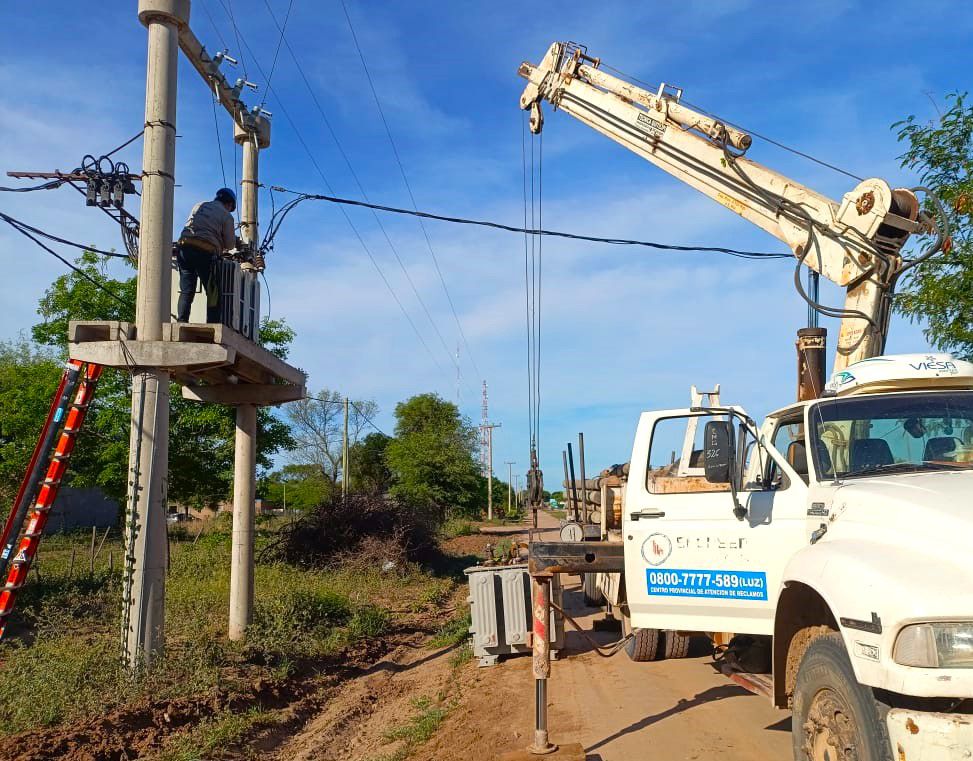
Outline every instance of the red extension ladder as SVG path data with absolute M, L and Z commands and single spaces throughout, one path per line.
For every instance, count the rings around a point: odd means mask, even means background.
M 24 585 L 55 499 L 68 467 L 68 463 L 103 368 L 99 365 L 70 360 L 66 366 L 53 400 L 43 429 L 36 445 L 26 473 L 0 536 L 0 579 L 7 573 L 6 582 L 0 589 L 0 638 L 3 633 L 18 592 Z

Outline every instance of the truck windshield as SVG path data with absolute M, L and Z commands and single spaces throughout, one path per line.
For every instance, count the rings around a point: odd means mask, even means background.
M 944 392 L 885 394 L 822 401 L 810 410 L 813 455 L 817 473 L 824 479 L 872 476 L 893 472 L 911 472 L 929 470 L 973 469 L 973 392 Z

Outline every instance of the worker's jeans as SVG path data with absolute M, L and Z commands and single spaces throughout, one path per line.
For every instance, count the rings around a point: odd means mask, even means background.
M 220 323 L 219 285 L 211 280 L 216 259 L 210 252 L 184 243 L 179 249 L 176 257 L 179 269 L 179 293 L 177 321 L 188 323 L 192 304 L 196 292 L 197 282 L 201 282 L 207 298 L 207 323 Z

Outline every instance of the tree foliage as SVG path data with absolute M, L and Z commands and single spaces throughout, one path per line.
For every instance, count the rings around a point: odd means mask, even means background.
M 68 320 L 134 320 L 136 277 L 112 278 L 99 256 L 86 252 L 75 262 L 84 275 L 74 272 L 57 277 L 40 300 L 38 312 L 43 320 L 31 329 L 36 347 L 23 340 L 0 351 L 0 483 L 3 494 L 16 489 L 42 425 L 67 354 Z M 233 473 L 235 414 L 233 408 L 183 400 L 178 385 L 172 384 L 170 391 L 169 497 L 175 502 L 195 506 L 213 505 L 229 497 Z M 71 463 L 70 475 L 72 486 L 98 486 L 121 503 L 126 494 L 131 403 L 131 376 L 125 371 L 105 369 Z M 292 445 L 288 427 L 269 410 L 261 408 L 258 413 L 258 466 L 269 469 L 273 454 Z M 284 358 L 295 333 L 282 321 L 265 321 L 261 328 L 261 340 L 269 350 Z M 3 440 L 8 431 L 11 440 L 5 449 Z M 102 290 L 90 280 L 103 284 Z
M 352 446 L 349 453 L 351 475 L 350 486 L 353 491 L 368 493 L 383 493 L 389 490 L 392 484 L 392 473 L 388 466 L 386 457 L 388 446 L 392 439 L 384 434 L 373 431 Z
M 471 424 L 461 416 L 457 407 L 435 394 L 428 393 L 415 396 L 397 405 L 395 409 L 396 424 L 395 437 L 386 448 L 386 460 L 395 480 L 391 493 L 408 501 L 438 507 L 442 514 L 457 512 L 471 514 L 481 507 L 485 483 L 479 472 L 475 459 L 476 433 Z
M 31 456 L 38 434 L 38 426 L 43 424 L 62 369 L 62 364 L 54 352 L 35 346 L 23 337 L 14 342 L 0 343 L 0 504 L 6 507 L 12 503 Z
M 289 511 L 305 512 L 332 499 L 336 491 L 334 483 L 323 475 L 319 467 L 314 465 L 288 464 L 260 480 L 258 493 L 275 507 L 285 508 Z
M 922 182 L 942 200 L 951 228 L 951 249 L 916 267 L 897 298 L 897 308 L 912 319 L 926 321 L 926 339 L 941 349 L 973 359 L 973 105 L 967 104 L 967 94 L 954 93 L 947 97 L 947 109 L 936 122 L 920 123 L 914 115 L 893 125 L 900 141 L 907 144 L 907 150 L 900 158 L 902 166 L 917 171 Z
M 321 389 L 318 393 L 284 407 L 284 415 L 292 427 L 294 444 L 291 454 L 295 463 L 317 466 L 322 475 L 333 483 L 337 483 L 341 475 L 345 395 L 336 390 Z M 377 413 L 378 407 L 375 402 L 366 400 L 351 400 L 349 407 L 349 448 L 358 442 L 372 417 Z

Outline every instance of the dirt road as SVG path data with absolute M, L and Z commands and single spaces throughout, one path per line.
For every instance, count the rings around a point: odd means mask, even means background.
M 581 742 L 590 761 L 667 761 L 671 759 L 723 759 L 727 761 L 786 761 L 791 758 L 789 715 L 771 707 L 766 699 L 751 694 L 714 672 L 706 655 L 655 663 L 632 663 L 623 652 L 608 659 L 598 656 L 578 634 L 569 632 L 565 650 L 554 664 L 549 690 L 551 737 L 556 742 Z M 529 657 L 511 658 L 494 667 L 478 668 L 473 661 L 457 666 L 448 651 L 430 651 L 417 646 L 401 648 L 334 699 L 328 709 L 278 749 L 277 758 L 436 761 L 493 761 L 500 753 L 525 747 L 533 729 L 533 688 Z M 433 731 L 406 745 L 393 729 L 431 701 L 442 708 Z M 565 605 L 570 614 L 589 626 L 597 612 L 584 606 L 576 577 L 566 578 Z M 617 635 L 599 633 L 604 642 Z

